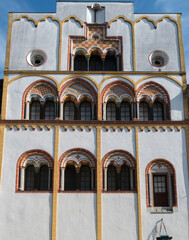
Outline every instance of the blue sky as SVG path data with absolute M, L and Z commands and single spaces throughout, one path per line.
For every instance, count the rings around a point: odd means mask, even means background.
M 6 43 L 7 30 L 8 20 L 8 12 L 56 12 L 56 0 L 0 0 L 0 12 L 1 10 L 0 19 L 0 78 L 3 78 L 4 61 L 5 57 Z M 182 23 L 183 31 L 184 47 L 185 53 L 186 69 L 189 83 L 189 0 L 179 0 L 181 1 L 175 0 L 134 0 L 134 5 L 135 13 L 182 13 Z

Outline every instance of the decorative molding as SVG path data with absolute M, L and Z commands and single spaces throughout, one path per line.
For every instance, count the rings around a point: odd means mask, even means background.
M 5 128 L 2 126 L 0 126 L 0 186 L 1 188 L 1 183 L 2 169 L 3 158 L 4 146 L 4 134 Z
M 139 240 L 142 240 L 142 219 L 141 200 L 141 196 L 140 179 L 140 160 L 139 143 L 139 131 L 138 127 L 135 127 L 135 141 L 136 151 L 135 149 L 136 153 L 136 159 L 137 167 L 136 165 L 137 171 L 137 189 L 138 195 L 137 193 L 138 207 L 138 228 Z
M 181 71 L 185 71 L 185 65 L 184 50 L 183 42 L 182 27 L 181 18 L 181 14 L 177 14 L 178 30 L 178 35 L 179 47 L 180 59 L 180 63 Z
M 52 210 L 52 236 L 51 240 L 56 240 L 57 238 L 57 217 L 58 199 L 58 191 L 59 181 L 58 183 L 59 175 L 59 137 L 60 127 L 58 126 L 55 127 L 55 131 L 54 152 L 54 164 L 53 181 L 53 193 Z
M 27 15 L 21 15 L 20 17 L 13 19 L 13 22 L 18 21 L 19 21 L 24 18 L 25 18 L 29 21 L 33 22 L 35 26 L 36 27 L 37 27 L 39 23 L 47 20 L 47 18 L 49 18 L 53 20 L 54 21 L 58 22 L 60 26 L 61 22 L 61 21 L 53 16 L 51 15 L 47 15 L 44 17 L 38 20 L 36 20 L 32 18 Z
M 8 29 L 7 38 L 6 52 L 5 65 L 5 70 L 8 70 L 9 69 L 10 57 L 11 44 L 12 32 L 12 25 L 13 17 L 13 13 L 9 13 Z
M 96 182 L 97 190 L 97 224 L 97 228 L 96 226 L 97 232 L 97 240 L 102 240 L 102 173 L 101 156 L 101 127 L 97 127 L 97 131 L 96 144 L 97 148 L 96 146 L 97 165 L 97 175 L 96 179 L 97 183 Z
M 8 90 L 8 76 L 5 75 L 4 77 L 3 86 L 3 91 L 2 100 L 1 119 L 4 120 L 6 119 L 7 105 L 7 100 L 8 92 L 7 94 Z
M 110 29 L 111 24 L 116 21 L 117 21 L 121 18 L 122 19 L 126 22 L 130 23 L 132 27 L 133 22 L 129 19 L 128 20 L 125 16 L 121 15 L 118 15 L 118 16 L 108 22 L 108 26 Z

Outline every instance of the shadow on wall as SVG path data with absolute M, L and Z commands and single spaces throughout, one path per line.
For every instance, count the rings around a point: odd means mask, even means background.
M 0 79 L 0 120 L 1 118 L 1 111 L 2 99 L 3 85 L 3 79 Z

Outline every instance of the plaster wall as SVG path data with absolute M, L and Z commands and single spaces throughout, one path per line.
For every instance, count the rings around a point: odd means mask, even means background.
M 163 51 L 168 55 L 169 59 L 168 64 L 162 68 L 161 67 L 162 71 L 180 71 L 180 64 L 178 38 L 177 25 L 173 22 L 165 18 L 162 22 L 158 23 L 157 28 L 154 28 L 153 24 L 145 19 L 135 24 L 135 33 L 136 55 L 136 71 L 159 71 L 159 68 L 153 67 L 150 63 L 148 58 L 151 52 L 155 50 L 159 50 Z
M 94 127 L 90 132 L 88 128 L 85 128 L 82 132 L 78 127 L 74 132 L 70 127 L 66 132 L 62 127 L 60 131 L 59 150 L 59 157 L 65 152 L 71 149 L 76 148 L 82 148 L 87 150 L 93 154 L 96 158 L 96 130 Z
M 101 138 L 101 150 L 102 158 L 108 153 L 111 151 L 116 150 L 123 150 L 127 151 L 135 157 L 135 135 L 133 127 L 130 131 L 130 133 L 125 127 L 122 133 L 120 129 L 116 129 L 115 133 L 111 127 L 106 133 L 106 131 L 103 127 L 102 131 Z
M 25 131 L 22 129 L 18 131 L 14 129 L 11 131 L 7 129 L 5 132 L 4 148 L 3 161 L 2 175 L 0 197 L 0 206 L 1 204 L 0 213 L 1 216 L 0 221 L 0 239 L 8 240 L 11 239 L 26 239 L 30 240 L 37 239 L 50 239 L 51 233 L 51 219 L 52 193 L 15 193 L 16 183 L 16 170 L 17 162 L 22 153 L 28 150 L 35 149 L 40 149 L 46 151 L 53 157 L 53 142 L 54 130 L 47 131 L 37 131 L 39 130 L 31 131 Z
M 163 218 L 165 224 L 167 229 L 168 233 L 176 239 L 189 239 L 188 231 L 189 219 L 188 213 L 189 205 L 189 198 L 188 200 L 189 192 L 187 166 L 187 154 L 186 150 L 185 133 L 183 128 L 178 132 L 175 128 L 172 132 L 169 130 L 163 131 L 162 129 L 157 132 L 153 129 L 150 133 L 145 129 L 144 131 L 139 133 L 139 140 L 140 162 L 140 175 L 141 193 L 141 197 L 142 215 L 143 239 L 150 239 L 148 238 L 155 226 L 157 221 Z M 178 203 L 178 208 L 173 208 L 174 212 L 172 213 L 150 213 L 150 208 L 146 208 L 146 186 L 145 171 L 148 164 L 153 160 L 159 158 L 167 160 L 172 163 L 175 169 L 176 173 L 176 183 Z M 160 226 L 158 224 L 158 232 Z
M 122 194 L 114 193 L 103 193 L 102 196 L 102 239 L 105 240 L 115 240 L 113 239 L 121 240 L 128 239 L 137 240 L 138 238 L 138 225 L 137 220 L 138 222 L 137 209 L 137 194 L 135 193 L 120 193 Z
M 133 71 L 133 66 L 132 62 L 133 58 L 132 51 L 132 33 L 131 24 L 127 22 L 126 23 L 123 19 L 119 19 L 118 21 L 112 23 L 110 28 L 107 29 L 108 36 L 122 36 L 122 48 L 123 64 L 123 71 Z
M 39 23 L 36 28 L 33 22 L 29 21 L 25 18 L 24 18 L 19 21 L 15 21 L 13 24 L 12 33 L 11 43 L 10 64 L 10 70 L 57 70 L 58 58 L 58 53 L 59 31 L 59 24 L 55 21 L 49 18 L 46 20 Z M 46 53 L 47 57 L 46 63 L 38 67 L 34 67 L 28 64 L 26 60 L 26 56 L 30 51 L 37 49 L 44 51 Z
M 59 193 L 58 198 L 58 202 L 59 202 L 58 206 L 57 227 L 57 240 L 65 239 L 70 240 L 78 239 L 79 240 L 86 240 L 90 239 L 92 240 L 96 240 L 96 194 L 92 193 Z

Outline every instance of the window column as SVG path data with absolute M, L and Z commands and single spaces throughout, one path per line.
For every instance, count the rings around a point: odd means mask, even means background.
M 24 184 L 25 186 L 25 169 L 26 168 L 22 167 L 20 169 L 20 186 L 19 186 L 21 191 L 24 191 L 25 187 Z
M 25 112 L 26 110 L 25 119 L 28 120 L 29 120 L 30 116 L 30 102 L 26 102 L 25 108 L 26 106 Z
M 103 120 L 106 120 L 106 104 L 108 103 L 103 103 Z
M 103 171 L 104 169 L 104 191 L 107 191 L 107 172 L 108 168 L 104 168 Z
M 63 120 L 63 115 L 64 103 L 62 102 L 60 102 L 60 119 Z
M 65 179 L 64 172 L 65 174 L 65 168 L 60 168 L 60 190 L 63 191 L 64 191 Z

